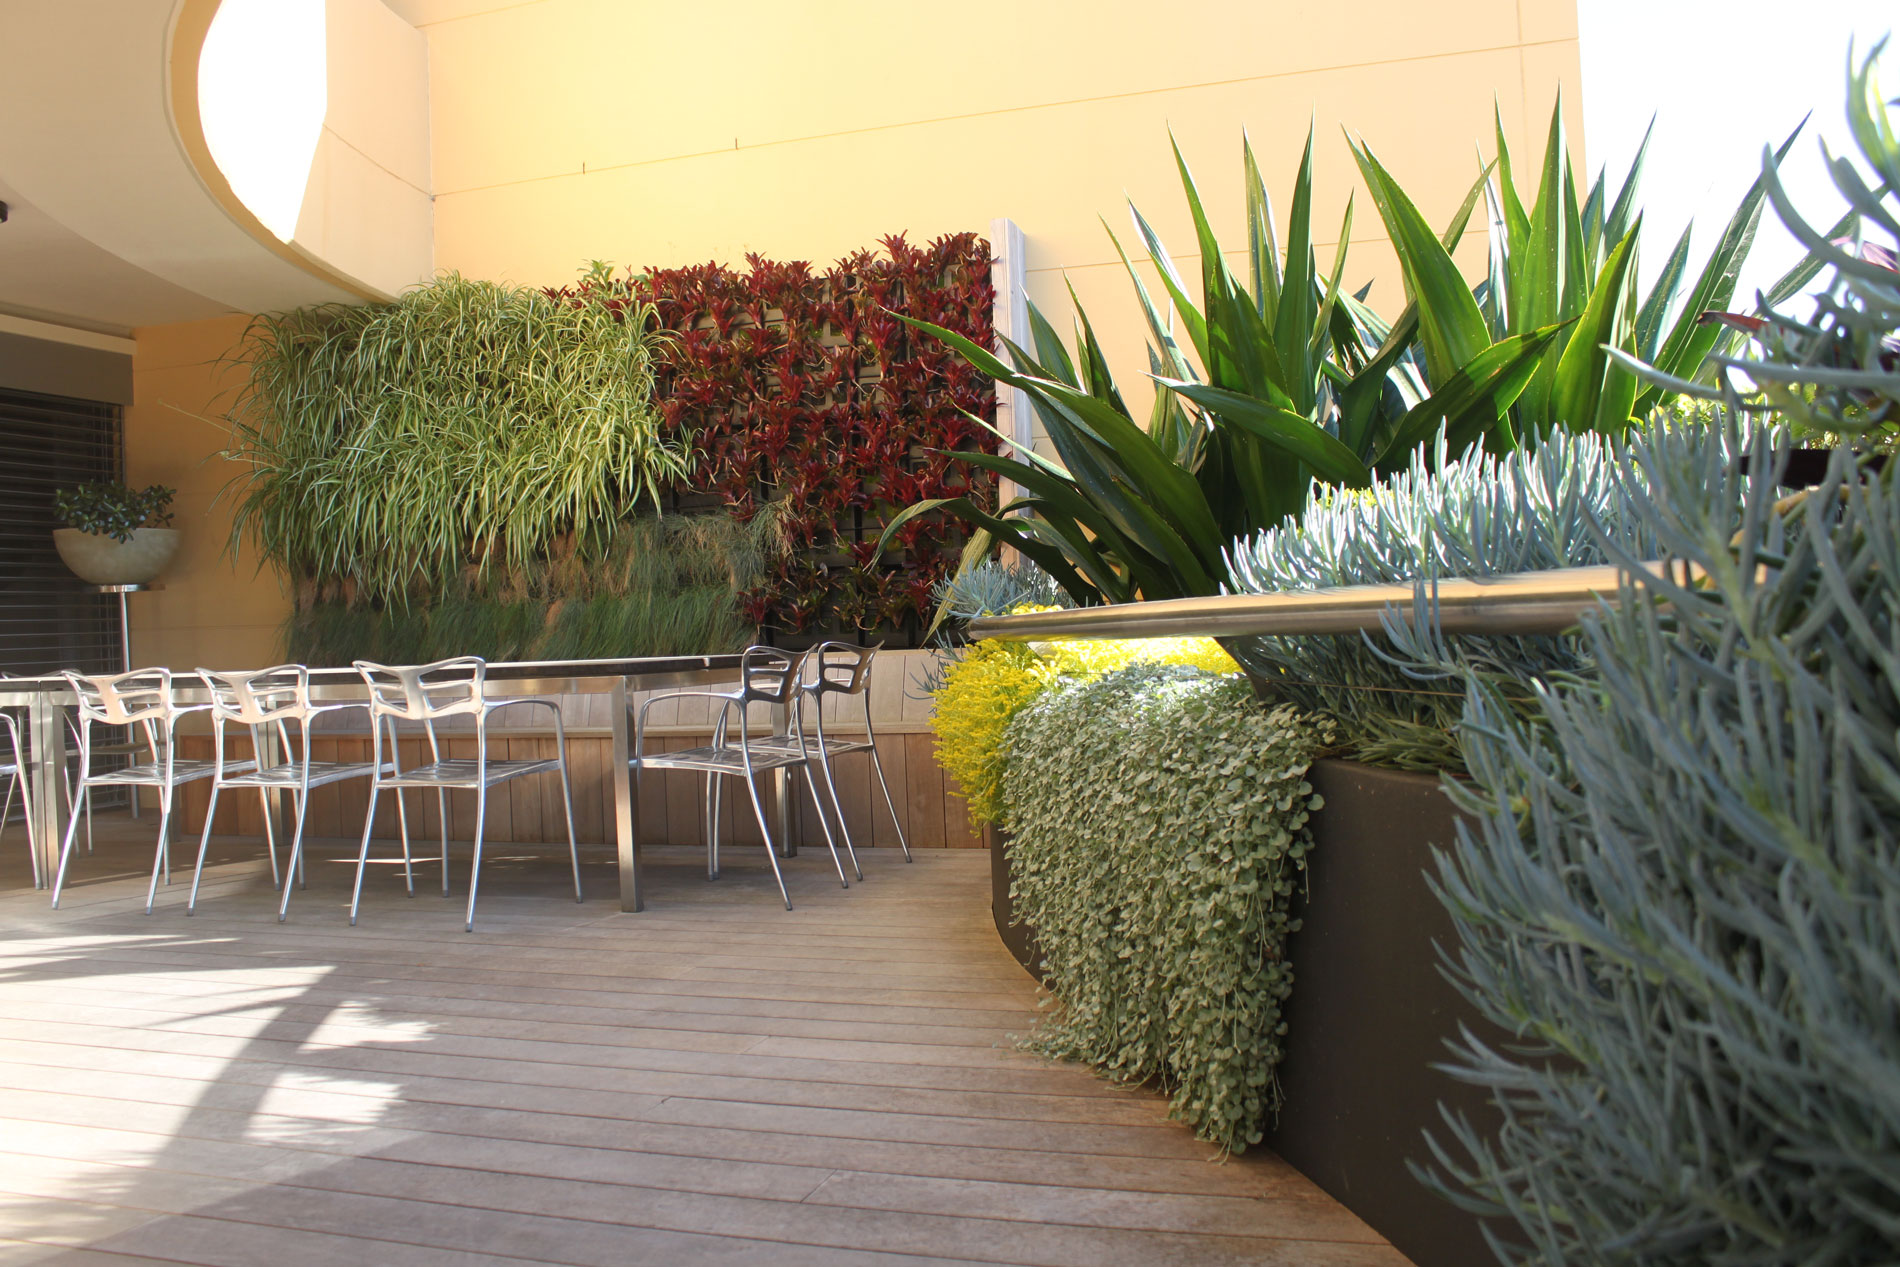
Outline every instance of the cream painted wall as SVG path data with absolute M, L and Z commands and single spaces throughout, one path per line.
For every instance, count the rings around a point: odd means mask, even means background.
M 427 279 L 433 271 L 429 152 L 430 126 L 425 38 L 379 0 L 326 0 L 327 96 L 324 124 L 313 159 L 293 242 L 323 263 L 390 296 Z
M 1063 323 L 1070 283 L 1089 309 L 1130 397 L 1142 396 L 1143 335 L 1100 217 L 1123 231 L 1126 193 L 1137 200 L 1190 273 L 1199 267 L 1167 144 L 1171 126 L 1193 166 L 1224 242 L 1244 244 L 1238 141 L 1246 128 L 1278 197 L 1284 199 L 1310 115 L 1316 122 L 1317 213 L 1325 262 L 1354 173 L 1339 127 L 1360 130 L 1434 219 L 1442 222 L 1475 173 L 1476 147 L 1488 148 L 1494 97 L 1514 148 L 1538 152 L 1556 86 L 1565 85 L 1573 135 L 1578 135 L 1576 0 L 1365 0 L 1349 6 L 1195 1 L 1170 10 L 1167 41 L 1146 39 L 1153 7 L 1118 1 L 966 6 L 947 24 L 942 9 L 865 3 L 793 4 L 738 0 L 712 9 L 589 0 L 385 0 L 426 36 L 436 263 L 473 276 L 559 283 L 592 257 L 646 265 L 742 259 L 747 251 L 824 262 L 900 229 L 919 239 L 1014 218 L 1027 233 L 1030 296 Z M 230 477 L 213 417 L 233 383 L 215 364 L 242 332 L 242 317 L 137 330 L 136 403 L 127 415 L 129 479 L 175 484 L 187 542 L 163 592 L 133 598 L 134 643 L 140 660 L 188 669 L 208 659 L 234 667 L 272 662 L 288 601 L 276 577 L 222 556 L 230 509 L 212 498 Z M 1347 276 L 1396 308 L 1396 265 L 1362 196 Z M 378 159 L 413 184 L 414 147 Z M 1482 246 L 1474 234 L 1461 253 L 1475 269 Z
M 218 420 L 240 379 L 221 361 L 237 343 L 248 318 L 231 316 L 206 321 L 142 328 L 135 332 L 134 399 L 125 416 L 127 482 L 137 487 L 156 482 L 176 488 L 175 525 L 184 530 L 180 554 L 162 580 L 163 590 L 130 597 L 134 662 L 176 669 L 264 667 L 279 660 L 278 631 L 290 604 L 274 572 L 258 573 L 256 556 L 248 549 L 229 559 L 224 552 L 231 525 L 231 502 L 217 496 L 238 468 L 216 456 L 227 440 Z
M 584 0 L 388 0 L 428 36 L 437 265 L 477 276 L 559 283 L 592 257 L 639 265 L 742 260 L 746 251 L 825 262 L 897 229 L 919 239 L 1012 217 L 1027 234 L 1030 297 L 1065 326 L 1070 283 L 1089 311 L 1127 388 L 1146 367 L 1140 324 L 1101 218 L 1128 242 L 1124 196 L 1133 196 L 1191 274 L 1199 265 L 1167 142 L 1171 127 L 1195 172 L 1224 244 L 1244 246 L 1239 140 L 1246 129 L 1277 196 L 1285 199 L 1310 117 L 1316 124 L 1316 215 L 1323 261 L 1330 259 L 1344 201 L 1357 182 L 1340 127 L 1361 132 L 1433 219 L 1443 222 L 1476 173 L 1477 148 L 1489 151 L 1494 99 L 1514 149 L 1537 151 L 1559 83 L 1565 86 L 1572 137 L 1580 137 L 1576 0 L 1363 0 L 1349 5 L 1193 0 L 1169 9 L 1167 40 L 1149 39 L 1155 8 L 1123 0 L 968 4 L 953 14 L 930 6 L 737 0 L 712 8 Z M 1400 301 L 1395 264 L 1374 211 L 1361 195 L 1347 277 L 1394 310 Z

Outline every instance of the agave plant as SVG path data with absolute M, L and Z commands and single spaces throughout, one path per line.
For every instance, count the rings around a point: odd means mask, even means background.
M 1353 213 L 1348 201 L 1333 272 L 1322 289 L 1311 254 L 1309 218 L 1312 139 L 1309 135 L 1292 206 L 1284 275 L 1281 271 L 1272 207 L 1249 147 L 1245 151 L 1252 302 L 1225 262 L 1179 148 L 1175 155 L 1194 220 L 1202 260 L 1205 314 L 1195 309 L 1182 288 L 1162 242 L 1132 204 L 1131 213 L 1208 377 L 1203 383 L 1177 345 L 1165 345 L 1168 374 L 1156 374 L 1169 403 L 1184 399 L 1211 423 L 1261 416 L 1262 409 L 1293 416 L 1334 435 L 1367 470 L 1388 469 L 1447 426 L 1459 441 L 1486 436 L 1522 386 L 1529 367 L 1559 334 L 1555 325 L 1463 350 L 1428 376 L 1419 344 L 1428 356 L 1440 350 L 1429 342 L 1441 327 L 1422 324 L 1416 300 L 1390 325 L 1340 285 Z M 1444 259 L 1465 230 L 1490 170 L 1485 168 L 1432 248 Z M 1372 187 L 1381 215 L 1410 214 L 1412 226 L 1433 237 L 1402 192 Z M 1296 514 L 1306 495 L 1303 481 L 1278 498 L 1263 529 Z M 1165 330 L 1123 253 L 1156 341 Z M 1311 332 L 1300 329 L 1300 317 L 1311 318 Z M 1250 305 L 1262 320 L 1249 320 Z
M 1349 143 L 1400 260 L 1409 304 L 1389 324 L 1342 284 L 1354 208 L 1349 200 L 1331 273 L 1321 274 L 1311 226 L 1312 134 L 1295 178 L 1284 253 L 1252 148 L 1244 144 L 1249 234 L 1247 284 L 1229 268 L 1179 146 L 1174 152 L 1202 258 L 1202 301 L 1196 305 L 1158 234 L 1131 204 L 1132 222 L 1160 275 L 1168 307 L 1158 306 L 1116 240 L 1148 327 L 1150 371 L 1160 388 L 1145 426 L 1131 417 L 1079 302 L 1074 357 L 1040 312 L 1030 309 L 1032 352 L 1010 343 L 1004 350 L 1013 363 L 927 322 L 910 324 L 947 342 L 975 366 L 1028 395 L 1060 462 L 1029 452 L 963 458 L 1015 482 L 1021 496 L 994 515 L 957 497 L 918 503 L 894 522 L 942 508 L 978 527 L 967 560 L 1002 540 L 1039 564 L 1082 603 L 1215 593 L 1228 581 L 1222 552 L 1231 541 L 1298 517 L 1313 481 L 1353 489 L 1408 466 L 1415 451 L 1443 434 L 1453 455 L 1475 444 L 1501 454 L 1535 442 L 1556 427 L 1617 434 L 1673 391 L 1661 383 L 1643 387 L 1611 347 L 1692 377 L 1732 333 L 1700 323 L 1701 312 L 1728 303 L 1758 226 L 1765 187 L 1751 187 L 1689 290 L 1686 230 L 1647 296 L 1636 292 L 1641 152 L 1612 199 L 1603 173 L 1579 200 L 1557 104 L 1536 194 L 1528 210 L 1518 196 L 1500 121 L 1498 160 L 1482 171 L 1442 232 L 1436 233 L 1365 143 Z M 1485 278 L 1468 285 L 1451 257 L 1482 197 L 1490 210 L 1491 246 Z
M 1335 353 L 1336 336 L 1363 352 L 1361 329 L 1370 312 L 1339 290 L 1352 218 L 1349 204 L 1331 277 L 1320 276 L 1310 227 L 1312 143 L 1310 134 L 1298 173 L 1284 267 L 1265 185 L 1247 145 L 1252 289 L 1244 287 L 1225 264 L 1184 158 L 1175 155 L 1203 248 L 1204 311 L 1193 304 L 1160 239 L 1136 210 L 1135 219 L 1194 352 L 1191 360 L 1131 266 L 1129 270 L 1150 329 L 1150 368 L 1164 385 L 1146 427 L 1135 421 L 1116 386 L 1086 314 L 1078 302 L 1074 358 L 1039 310 L 1029 309 L 1033 353 L 1005 340 L 1014 367 L 969 341 L 928 323 L 910 323 L 952 346 L 975 366 L 1026 393 L 1061 459 L 1059 464 L 1027 450 L 1017 456 L 959 455 L 1015 482 L 1022 495 L 995 516 L 961 498 L 919 502 L 892 521 L 886 542 L 906 519 L 943 507 L 979 528 L 965 559 L 979 558 L 995 539 L 1007 542 L 1048 571 L 1078 601 L 1097 602 L 1216 593 L 1225 581 L 1224 549 L 1233 538 L 1272 526 L 1297 513 L 1312 481 L 1359 488 L 1372 478 L 1366 459 L 1320 421 L 1332 411 L 1340 362 L 1348 361 L 1367 382 L 1383 377 L 1392 358 Z
M 1500 413 L 1486 447 L 1500 451 L 1560 428 L 1618 434 L 1674 393 L 1657 381 L 1644 385 L 1609 349 L 1619 349 L 1681 379 L 1692 379 L 1733 334 L 1703 322 L 1702 314 L 1730 303 L 1739 273 L 1756 237 L 1766 189 L 1759 179 L 1744 195 L 1691 287 L 1686 290 L 1691 232 L 1686 226 L 1647 295 L 1636 284 L 1641 218 L 1635 202 L 1648 145 L 1647 136 L 1613 198 L 1602 168 L 1581 200 L 1571 171 L 1560 99 L 1553 111 L 1536 194 L 1528 209 L 1519 196 L 1501 117 L 1496 124 L 1496 179 L 1484 182 L 1491 229 L 1486 275 L 1476 287 L 1467 287 L 1450 256 L 1449 241 L 1433 236 L 1393 178 L 1363 142 L 1352 142 L 1354 156 L 1398 252 L 1408 295 L 1416 309 L 1427 383 L 1436 384 L 1512 340 L 1557 327 L 1561 332 L 1518 366 L 1528 371 L 1508 413 Z M 1785 154 L 1795 139 L 1791 134 L 1776 153 Z

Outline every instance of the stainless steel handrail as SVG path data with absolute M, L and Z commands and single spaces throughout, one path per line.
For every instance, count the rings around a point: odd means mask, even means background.
M 1416 582 L 1284 591 L 1254 595 L 1228 595 L 1152 601 L 976 618 L 970 622 L 969 637 L 1017 640 L 1131 638 L 1200 636 L 1349 634 L 1379 631 L 1388 612 L 1408 621 L 1413 617 Z M 1582 614 L 1618 592 L 1624 570 L 1615 566 L 1597 566 L 1435 581 L 1436 601 L 1441 628 L 1450 633 L 1510 635 L 1555 633 L 1576 625 Z M 1649 574 L 1661 576 L 1665 563 L 1644 564 Z

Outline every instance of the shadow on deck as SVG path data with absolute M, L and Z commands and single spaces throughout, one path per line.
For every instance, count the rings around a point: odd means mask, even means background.
M 757 1263 L 989 1262 L 1035 1264 L 1226 1263 L 1403 1267 L 1404 1259 L 1350 1213 L 1270 1154 L 1222 1161 L 1166 1115 L 1161 1097 L 1014 1051 L 1011 1038 L 1034 1024 L 1038 993 L 991 928 L 983 852 L 867 850 L 865 882 L 840 890 L 822 848 L 788 862 L 795 912 L 782 910 L 761 849 L 727 849 L 725 877 L 708 883 L 695 850 L 649 850 L 650 909 L 619 913 L 610 854 L 584 855 L 589 902 L 572 902 L 563 850 L 502 846 L 486 859 L 475 933 L 461 931 L 468 856 L 452 847 L 450 902 L 433 863 L 419 865 L 414 900 L 387 862 L 371 869 L 359 927 L 347 926 L 352 846 L 321 841 L 281 926 L 260 842 L 215 839 L 197 916 L 184 916 L 191 847 L 180 847 L 153 917 L 142 914 L 154 822 L 101 817 L 97 852 L 77 857 L 61 911 L 30 888 L 19 827 L 0 838 L 0 1263 L 200 1264 Z

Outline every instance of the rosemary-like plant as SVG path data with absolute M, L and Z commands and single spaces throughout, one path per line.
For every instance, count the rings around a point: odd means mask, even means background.
M 1724 372 L 1719 386 L 1680 383 L 1667 369 L 1618 352 L 1612 353 L 1647 379 L 1669 388 L 1710 399 L 1741 403 L 1729 371 L 1739 371 L 1758 386 L 1760 399 L 1747 407 L 1770 409 L 1814 440 L 1851 435 L 1892 448 L 1900 439 L 1900 146 L 1889 101 L 1876 78 L 1879 59 L 1887 41 L 1883 37 L 1855 67 L 1850 44 L 1846 108 L 1850 132 L 1867 170 L 1823 148 L 1831 178 L 1849 211 L 1827 231 L 1810 224 L 1795 207 L 1777 172 L 1784 153 L 1763 150 L 1761 181 L 1786 229 L 1809 249 L 1806 258 L 1782 284 L 1760 298 L 1759 315 L 1715 312 L 1704 316 L 1752 334 L 1759 354 L 1753 358 L 1716 357 Z M 1832 275 L 1809 320 L 1799 320 L 1778 309 L 1825 269 Z M 1867 240 L 1868 230 L 1886 233 L 1889 243 Z
M 1425 771 L 1462 768 L 1459 727 L 1467 675 L 1482 674 L 1499 682 L 1503 697 L 1528 705 L 1536 682 L 1580 668 L 1582 652 L 1574 637 L 1437 636 L 1429 586 L 1433 578 L 1470 577 L 1608 563 L 1600 533 L 1613 533 L 1626 551 L 1645 556 L 1653 547 L 1633 516 L 1608 440 L 1556 430 L 1537 449 L 1495 456 L 1473 450 L 1452 461 L 1441 436 L 1433 453 L 1414 453 L 1409 469 L 1357 493 L 1317 488 L 1297 527 L 1276 528 L 1235 546 L 1230 558 L 1235 587 L 1243 592 L 1375 583 L 1417 582 L 1411 625 L 1394 620 L 1385 635 L 1229 638 L 1228 649 L 1254 674 L 1296 705 L 1337 718 L 1343 754 L 1374 764 Z
M 496 564 L 519 570 L 548 555 L 557 540 L 572 535 L 582 555 L 598 555 L 639 500 L 685 471 L 684 458 L 663 436 L 652 403 L 650 312 L 641 305 L 626 311 L 562 303 L 535 290 L 465 279 L 451 272 L 389 304 L 320 307 L 258 317 L 238 352 L 249 379 L 231 414 L 232 442 L 226 456 L 242 464 L 232 540 L 250 533 L 263 557 L 299 580 L 345 581 L 376 599 L 402 606 L 418 588 L 442 589 L 471 561 L 483 573 Z
M 1477 823 L 1440 862 L 1439 885 L 1460 932 L 1454 970 L 1469 998 L 1517 1040 L 1495 1050 L 1467 1037 L 1457 1052 L 1457 1076 L 1489 1089 L 1506 1116 L 1501 1134 L 1489 1139 L 1460 1122 L 1439 1155 L 1446 1190 L 1475 1209 L 1516 1223 L 1500 1256 L 1510 1263 L 1841 1267 L 1892 1262 L 1900 1237 L 1900 974 L 1895 971 L 1895 929 L 1900 927 L 1900 680 L 1900 503 L 1890 473 L 1862 482 L 1849 453 L 1837 450 L 1825 482 L 1789 503 L 1763 474 L 1782 456 L 1757 439 L 1747 482 L 1722 447 L 1668 431 L 1636 442 L 1622 481 L 1643 533 L 1705 580 L 1640 575 L 1634 553 L 1612 550 L 1629 571 L 1618 602 L 1585 621 L 1583 639 L 1595 673 L 1548 690 L 1528 722 L 1475 683 L 1463 742 L 1474 782 L 1446 786 Z

